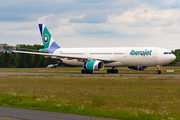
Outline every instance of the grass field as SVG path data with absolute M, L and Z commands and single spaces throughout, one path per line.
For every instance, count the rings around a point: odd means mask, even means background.
M 60 73 L 81 73 L 82 67 L 69 67 L 67 68 L 0 68 L 0 72 L 45 72 Z M 120 70 L 119 71 L 118 73 L 145 73 L 156 74 L 156 72 L 157 68 L 155 67 L 149 67 L 147 70 L 143 71 L 139 71 L 130 69 L 127 67 L 117 67 L 116 69 Z M 164 67 L 160 70 L 162 70 L 162 74 L 180 74 L 180 67 Z M 111 68 L 105 67 L 106 68 L 102 71 L 95 71 L 92 73 L 107 73 L 106 70 Z M 166 72 L 166 70 L 174 70 L 174 72 Z
M 132 120 L 176 120 L 180 119 L 180 78 L 176 77 L 152 77 L 130 76 L 93 76 L 89 77 L 85 76 L 51 76 L 41 75 L 37 76 L 9 75 L 0 75 L 0 106 L 6 106 L 24 108 L 41 110 L 61 112 L 95 116 L 111 118 L 125 119 Z

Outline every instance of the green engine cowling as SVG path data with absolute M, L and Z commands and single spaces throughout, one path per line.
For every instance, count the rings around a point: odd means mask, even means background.
M 104 63 L 101 61 L 87 61 L 89 62 L 85 62 L 83 65 L 84 68 L 90 70 L 95 71 L 99 71 L 104 69 Z
M 129 69 L 140 70 L 147 70 L 148 68 L 148 66 L 128 66 Z

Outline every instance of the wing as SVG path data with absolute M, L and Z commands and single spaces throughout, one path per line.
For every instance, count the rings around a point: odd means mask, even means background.
M 94 58 L 83 56 L 78 56 L 68 55 L 56 54 L 42 53 L 38 52 L 34 52 L 20 51 L 12 51 L 15 53 L 21 53 L 30 54 L 41 55 L 51 57 L 63 58 L 67 58 L 68 60 L 72 59 L 76 59 L 83 62 L 83 61 L 88 60 L 97 60 L 102 61 L 106 63 L 111 62 L 117 62 L 117 60 L 115 60 L 108 58 Z

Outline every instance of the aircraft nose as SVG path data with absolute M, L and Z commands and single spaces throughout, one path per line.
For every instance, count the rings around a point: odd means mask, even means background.
M 176 58 L 176 57 L 173 53 L 170 58 L 171 61 L 173 62 Z

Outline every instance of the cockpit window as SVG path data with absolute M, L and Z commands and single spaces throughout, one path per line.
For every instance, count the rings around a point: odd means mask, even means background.
M 164 52 L 164 54 L 172 54 L 172 52 Z

